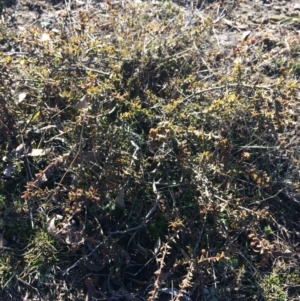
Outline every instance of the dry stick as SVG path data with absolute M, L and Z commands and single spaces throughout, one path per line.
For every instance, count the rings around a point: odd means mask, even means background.
M 13 272 L 12 275 L 6 282 L 3 286 L 1 291 L 1 293 L 3 289 L 4 290 L 11 280 L 16 276 L 16 272 Z
M 249 266 L 252 270 L 253 272 L 254 270 L 254 274 L 252 274 L 252 278 L 253 277 L 257 274 L 258 274 L 258 271 L 252 264 L 244 255 L 241 251 L 238 251 L 238 253 L 242 258 L 243 256 L 243 259 L 247 262 Z
M 135 227 L 122 231 L 120 231 L 110 232 L 108 237 L 107 237 L 95 247 L 91 253 L 82 257 L 78 260 L 70 267 L 66 269 L 63 273 L 63 276 L 67 274 L 68 272 L 74 268 L 83 261 L 95 253 L 98 248 L 106 243 L 111 236 L 111 235 L 120 234 L 126 234 L 126 233 L 138 230 L 146 225 L 151 215 L 155 210 L 157 207 L 160 200 L 160 199 L 159 195 L 158 197 L 150 210 L 145 217 L 143 223 L 139 226 Z
M 95 73 L 107 76 L 109 76 L 112 74 L 110 73 L 99 70 L 90 68 L 83 65 L 82 66 L 78 66 L 64 67 L 58 69 L 58 71 L 73 71 L 77 70 L 82 71 L 91 71 Z
M 165 243 L 162 248 L 162 258 L 158 260 L 160 264 L 158 269 L 155 274 L 157 275 L 157 277 L 154 283 L 154 287 L 153 291 L 150 292 L 150 301 L 154 301 L 157 293 L 160 287 L 160 281 L 163 268 L 165 265 L 165 258 L 168 253 L 168 243 Z
M 284 190 L 284 188 L 280 190 L 275 194 L 261 200 L 256 201 L 258 202 L 253 202 L 248 205 L 249 206 L 256 204 L 259 202 L 260 203 L 266 201 L 275 197 Z M 227 200 L 226 200 L 216 195 L 214 195 L 214 197 L 228 204 L 231 201 Z M 238 206 L 238 208 L 251 212 L 252 212 L 254 211 L 248 208 L 246 208 L 242 206 Z
M 43 300 L 40 294 L 38 289 L 32 286 L 27 282 L 23 280 L 16 276 L 16 279 L 24 285 L 30 288 L 36 292 L 40 300 Z
M 214 286 L 217 290 L 217 278 L 215 272 L 215 270 L 213 262 L 209 260 L 210 262 L 211 267 L 212 269 L 214 282 Z M 206 235 L 207 237 L 207 244 L 208 250 L 210 250 L 209 239 L 208 240 L 208 235 Z
M 213 21 L 214 24 L 218 23 L 221 20 L 225 17 L 229 16 L 234 9 L 237 3 L 237 1 L 235 0 L 233 2 L 233 4 L 229 11 L 227 12 L 225 12 L 226 8 L 226 6 L 216 20 Z M 218 9 L 219 11 L 219 7 L 220 7 L 219 5 Z
M 149 219 L 151 215 L 156 209 L 161 199 L 159 195 L 158 197 L 148 213 L 147 214 L 143 219 L 143 221 L 141 225 L 131 228 L 128 229 L 123 231 L 119 231 L 109 232 L 109 235 L 124 234 L 134 231 L 138 230 L 146 225 L 149 221 Z
M 27 153 L 28 153 L 26 149 L 22 133 L 21 135 L 21 139 L 24 147 L 25 147 L 26 155 L 25 159 L 27 166 L 28 171 L 30 179 L 31 182 L 33 180 L 33 176 L 31 172 L 31 170 L 29 164 L 28 157 Z M 29 202 L 29 201 L 27 202 L 29 210 L 29 215 L 32 229 L 34 229 L 33 216 L 31 204 Z
M 82 149 L 82 143 L 81 145 L 82 139 L 84 126 L 84 122 L 83 121 L 80 135 L 79 146 L 79 148 L 74 158 L 68 167 L 61 179 L 59 183 L 58 184 L 58 185 L 62 185 L 61 184 L 65 177 L 68 172 L 69 172 L 77 158 L 80 153 Z
M 63 275 L 67 274 L 70 270 L 74 268 L 80 263 L 84 260 L 86 259 L 94 253 L 99 247 L 107 242 L 111 235 L 120 234 L 125 234 L 129 232 L 136 231 L 145 226 L 148 222 L 152 214 L 156 209 L 161 199 L 160 195 L 158 195 L 156 189 L 155 182 L 153 182 L 153 187 L 154 191 L 157 195 L 157 198 L 150 210 L 144 218 L 142 224 L 136 227 L 131 228 L 123 231 L 118 231 L 110 232 L 108 237 L 98 244 L 91 253 L 87 255 L 82 257 L 77 261 L 70 267 L 63 272 Z M 81 150 L 81 145 L 80 143 L 80 147 L 69 167 L 59 183 L 60 184 L 68 171 L 74 163 L 79 154 Z M 82 128 L 80 138 L 80 142 L 82 139 L 83 129 L 83 125 Z
M 199 236 L 198 237 L 197 241 L 193 250 L 193 256 L 196 256 L 197 252 L 199 248 L 199 246 L 202 236 L 204 229 L 204 224 L 201 229 L 201 231 L 198 231 Z
M 96 252 L 97 249 L 98 251 L 98 248 L 107 242 L 109 237 L 108 237 L 105 239 L 96 246 L 92 252 L 87 255 L 84 256 L 77 260 L 73 265 L 68 268 L 63 272 L 63 276 L 65 276 L 68 272 L 74 268 L 83 261 L 87 259 Z
M 55 189 L 62 184 L 62 182 L 66 176 L 68 172 L 69 172 L 76 160 L 82 149 L 82 143 L 81 145 L 82 139 L 84 126 L 84 122 L 83 121 L 80 135 L 79 146 L 79 148 L 74 158 L 63 175 L 61 179 L 57 185 L 57 187 Z M 52 192 L 48 195 L 48 199 L 50 199 L 54 192 Z
M 274 84 L 270 86 L 252 85 L 241 83 L 233 83 L 229 84 L 226 84 L 221 86 L 217 86 L 202 90 L 197 91 L 180 101 L 180 103 L 184 102 L 196 96 L 197 95 L 203 94 L 203 93 L 212 91 L 217 90 L 219 90 L 230 87 L 242 87 L 254 89 L 255 88 L 262 89 L 270 91 L 273 91 L 271 87 L 275 86 L 277 84 Z

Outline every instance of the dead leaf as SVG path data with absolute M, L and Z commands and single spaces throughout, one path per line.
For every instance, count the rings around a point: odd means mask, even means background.
M 122 187 L 120 191 L 115 200 L 118 205 L 122 208 L 125 208 L 124 197 L 124 192 L 125 194 L 124 187 Z
M 11 156 L 18 159 L 22 157 L 21 156 L 26 152 L 25 144 L 20 144 L 16 149 L 11 152 Z
M 77 230 L 76 226 L 74 226 L 74 224 L 70 219 L 66 221 L 61 222 L 60 225 L 60 229 L 58 230 L 55 225 L 55 221 L 57 220 L 61 220 L 64 218 L 60 215 L 56 215 L 49 221 L 47 229 L 48 233 L 53 237 L 61 242 L 71 246 L 74 247 L 78 246 L 84 243 L 84 237 L 83 233 Z
M 84 151 L 80 154 L 81 155 L 77 157 L 75 162 L 78 163 L 95 163 L 99 164 L 101 162 L 105 160 L 105 156 L 101 153 L 93 151 Z
M 34 127 L 32 130 L 32 132 L 37 133 L 41 133 L 49 129 L 53 128 L 57 128 L 59 126 L 55 125 L 48 125 L 40 128 Z
M 82 1 L 76 0 L 75 2 L 77 6 L 82 6 L 86 4 L 84 1 Z
M 6 124 L 0 119 L 0 129 L 4 128 L 9 131 L 10 131 Z
M 153 191 L 156 195 L 157 191 L 156 184 L 154 178 L 153 180 Z
M 136 154 L 140 148 L 139 147 L 135 142 L 131 140 L 131 142 L 130 140 L 131 144 L 135 147 L 135 150 L 132 156 L 133 159 L 138 160 L 137 156 L 136 155 Z
M 191 299 L 188 294 L 175 288 L 163 288 L 158 290 L 162 294 L 167 294 L 171 296 L 172 298 L 170 299 L 172 299 L 177 296 L 179 296 L 179 300 L 186 301 L 191 301 Z
M 14 165 L 13 163 L 8 163 L 5 167 L 3 171 L 3 174 L 7 177 L 11 177 L 11 175 Z
M 61 232 L 64 238 L 65 242 L 66 243 L 73 246 L 78 246 L 84 243 L 84 239 L 83 234 L 82 232 L 78 231 L 74 225 L 69 222 L 69 224 L 64 224 L 64 226 Z
M 50 41 L 51 41 L 50 35 L 46 33 L 42 33 L 40 39 L 41 42 Z
M 229 20 L 224 18 L 223 21 L 223 23 L 233 28 L 239 29 L 242 30 L 248 29 L 248 25 L 242 24 L 238 22 Z
M 56 168 L 56 163 L 50 163 L 45 169 L 37 174 L 36 175 L 37 177 L 34 183 L 37 187 L 38 187 L 53 177 L 55 170 L 56 172 L 57 166 Z
M 26 99 L 27 94 L 23 92 L 18 95 L 18 100 L 15 102 L 18 104 L 22 102 L 23 100 L 24 102 L 25 97 Z
M 91 277 L 87 277 L 84 282 L 86 286 L 87 290 L 86 297 L 85 296 L 85 301 L 92 301 L 94 299 L 93 296 L 95 292 L 95 286 L 92 278 Z
M 77 108 L 80 109 L 87 109 L 89 105 L 88 102 L 88 98 L 87 94 L 85 94 L 76 105 Z
M 7 244 L 7 242 L 5 238 L 4 237 L 3 233 L 0 233 L 0 249 L 5 247 Z
M 157 255 L 161 247 L 161 240 L 159 236 L 154 246 L 154 254 Z
M 55 223 L 56 219 L 57 219 L 61 220 L 63 217 L 59 215 L 54 216 L 50 221 L 49 221 L 47 229 L 48 233 L 53 237 L 61 242 L 63 242 L 63 240 L 61 234 L 60 235 L 59 230 L 56 229 Z
M 281 257 L 283 257 L 288 258 L 292 256 L 294 254 L 289 250 L 287 250 L 283 252 L 281 251 L 275 251 L 271 252 L 272 256 L 276 258 Z
M 186 260 L 190 260 L 190 258 L 188 254 L 181 248 L 182 249 L 180 249 L 183 256 Z
M 37 156 L 43 156 L 48 154 L 51 150 L 49 149 L 32 149 L 30 153 L 28 153 L 28 156 L 36 157 Z
M 242 40 L 245 41 L 247 40 L 251 33 L 251 31 L 245 31 L 242 35 Z

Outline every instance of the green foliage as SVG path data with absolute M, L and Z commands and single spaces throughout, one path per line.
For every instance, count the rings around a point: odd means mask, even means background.
M 2 254 L 1 258 L 0 259 L 0 280 L 2 284 L 2 286 L 4 289 L 6 285 L 9 284 L 9 283 L 14 275 L 14 268 L 13 270 L 12 265 L 11 256 L 8 254 Z
M 286 290 L 283 287 L 284 284 L 283 283 L 281 275 L 275 274 L 271 274 L 264 279 L 263 283 L 263 287 L 268 293 L 268 299 L 271 300 L 275 300 L 282 301 L 286 300 L 288 295 Z
M 57 262 L 58 262 L 57 257 L 57 251 L 54 246 L 52 237 L 51 239 L 48 234 L 43 231 L 36 231 L 29 242 L 27 246 L 27 250 L 23 254 L 25 262 L 26 267 L 23 272 L 23 275 L 31 275 L 31 277 L 34 273 L 35 277 L 41 273 L 44 274 L 48 272 L 49 268 L 55 270 Z
M 5 208 L 5 196 L 4 195 L 0 195 L 0 210 L 6 209 Z

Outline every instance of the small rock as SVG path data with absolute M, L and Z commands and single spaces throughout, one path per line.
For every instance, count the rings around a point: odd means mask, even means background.
M 0 233 L 0 249 L 5 247 L 7 244 L 7 242 L 3 235 L 3 233 Z
M 247 39 L 251 33 L 251 31 L 245 31 L 242 35 L 242 40 L 245 40 L 243 41 L 247 40 Z
M 274 10 L 279 12 L 283 9 L 282 8 L 278 6 L 274 6 L 274 8 L 273 6 Z

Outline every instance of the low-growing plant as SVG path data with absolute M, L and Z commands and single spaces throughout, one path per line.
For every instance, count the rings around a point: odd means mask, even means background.
M 0 206 L 3 235 L 8 243 L 1 248 L 0 284 L 6 297 L 12 292 L 21 296 L 27 289 L 31 297 L 73 299 L 137 299 L 158 300 L 163 293 L 170 292 L 174 301 L 189 295 L 192 300 L 291 300 L 298 295 L 295 269 L 288 279 L 287 267 L 280 270 L 275 264 L 292 260 L 291 269 L 296 267 L 299 204 L 298 197 L 298 115 L 299 84 L 297 80 L 297 61 L 299 54 L 295 47 L 277 53 L 276 59 L 267 59 L 279 47 L 286 47 L 271 37 L 247 37 L 229 49 L 215 41 L 220 20 L 224 17 L 214 5 L 208 6 L 206 18 L 196 10 L 185 10 L 170 1 L 153 5 L 126 1 L 93 10 L 84 9 L 74 10 L 67 6 L 48 29 L 37 24 L 17 33 L 1 23 L 0 126 L 0 151 L 3 159 Z M 294 289 L 285 290 L 284 286 L 289 280 Z

